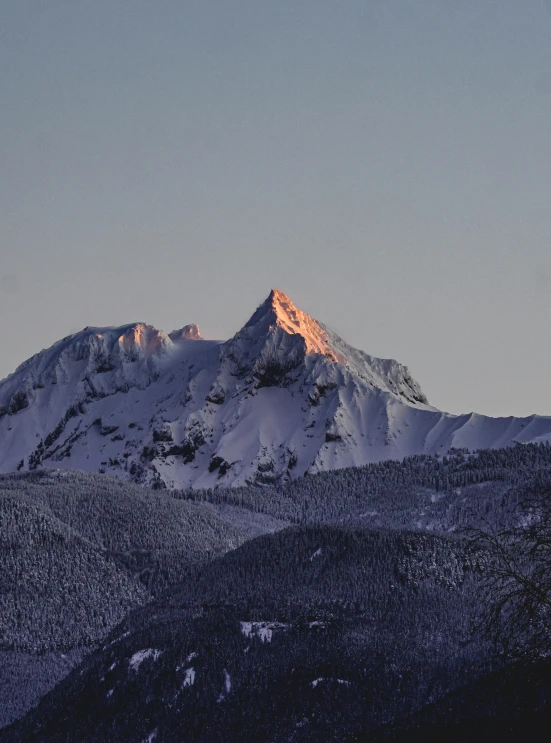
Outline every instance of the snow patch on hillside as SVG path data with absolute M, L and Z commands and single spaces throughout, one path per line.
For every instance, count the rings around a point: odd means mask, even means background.
M 150 658 L 154 661 L 158 660 L 162 653 L 163 652 L 155 649 L 145 649 L 135 652 L 129 660 L 129 665 L 131 669 L 135 672 L 137 672 L 144 661 Z
M 290 625 L 277 622 L 240 622 L 242 634 L 248 638 L 257 637 L 263 642 L 271 643 L 274 630 L 287 630 Z

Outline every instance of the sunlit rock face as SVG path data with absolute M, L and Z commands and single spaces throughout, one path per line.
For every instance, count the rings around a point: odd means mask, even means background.
M 481 448 L 506 446 L 513 442 L 551 440 L 551 419 L 543 417 L 493 419 L 473 414 L 454 417 L 431 407 L 417 382 L 403 365 L 391 359 L 379 359 L 353 348 L 328 328 L 296 307 L 283 292 L 273 289 L 242 329 L 226 342 L 203 340 L 197 325 L 190 324 L 168 334 L 142 322 L 117 328 L 86 328 L 32 357 L 0 384 L 0 472 L 46 467 L 97 470 L 157 487 L 215 487 L 221 485 L 277 483 L 311 473 L 422 453 L 446 452 L 451 447 Z
M 127 330 L 119 337 L 118 341 L 121 355 L 126 354 L 131 361 L 136 360 L 142 356 L 146 358 L 150 358 L 155 355 L 160 355 L 172 349 L 172 342 L 166 333 L 151 326 L 142 323 L 138 323 Z
M 303 344 L 305 353 L 322 355 L 341 364 L 346 363 L 346 358 L 333 348 L 329 334 L 320 323 L 296 307 L 289 298 L 279 290 L 272 289 L 268 298 L 257 310 L 246 325 L 242 332 L 249 328 L 253 335 L 263 337 L 277 330 L 281 331 L 280 338 L 298 336 Z
M 169 338 L 174 342 L 177 342 L 181 340 L 204 340 L 200 333 L 199 326 L 196 324 L 189 324 L 178 330 L 174 330 L 169 334 Z

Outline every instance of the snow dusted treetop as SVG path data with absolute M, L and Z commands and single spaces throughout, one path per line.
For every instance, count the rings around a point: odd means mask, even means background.
M 187 325 L 168 334 L 142 322 L 117 328 L 86 328 L 32 357 L 0 384 L 0 472 L 46 466 L 101 471 L 150 485 L 176 487 L 276 483 L 309 473 L 422 453 L 446 452 L 450 447 L 482 448 L 507 446 L 513 442 L 551 440 L 551 419 L 540 417 L 494 419 L 474 414 L 455 416 L 433 409 L 406 367 L 391 359 L 378 359 L 350 346 L 331 330 L 296 307 L 283 292 L 273 289 L 242 329 L 226 342 L 203 340 L 196 325 Z

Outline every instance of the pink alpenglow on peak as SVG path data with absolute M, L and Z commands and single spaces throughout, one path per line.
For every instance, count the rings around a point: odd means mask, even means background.
M 321 354 L 341 364 L 346 364 L 347 359 L 330 345 L 330 337 L 326 330 L 313 318 L 295 306 L 289 297 L 278 289 L 272 289 L 266 301 L 262 306 L 274 313 L 274 325 L 281 327 L 289 335 L 299 334 L 304 340 L 306 345 L 306 353 Z
M 551 441 L 551 417 L 493 418 L 473 414 L 451 415 L 432 407 L 406 366 L 392 359 L 377 358 L 349 345 L 334 331 L 296 307 L 285 293 L 274 289 L 235 336 L 224 342 L 203 340 L 195 323 L 168 333 L 139 322 L 118 327 L 89 327 L 36 354 L 0 383 L 0 472 L 22 471 L 45 467 L 93 470 L 156 487 L 180 488 L 278 484 L 317 472 L 422 454 L 446 453 L 450 448 L 480 449 L 522 443 Z
M 128 328 L 118 339 L 120 349 L 127 353 L 131 353 L 142 352 L 147 357 L 160 354 L 165 351 L 167 347 L 172 345 L 170 340 L 164 331 L 157 329 L 150 325 L 142 323 L 138 323 Z M 96 336 L 102 338 L 101 333 Z
M 194 323 L 193 324 L 189 324 L 180 329 L 172 331 L 169 335 L 169 338 L 174 342 L 181 340 L 204 340 L 200 333 L 199 326 Z

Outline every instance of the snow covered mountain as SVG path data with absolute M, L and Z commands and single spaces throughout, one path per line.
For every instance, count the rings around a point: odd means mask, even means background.
M 406 367 L 393 360 L 377 359 L 349 346 L 333 332 L 294 306 L 289 297 L 274 289 L 236 336 L 225 342 L 204 340 L 194 324 L 168 334 L 142 323 L 115 328 L 87 328 L 62 340 L 25 362 L 0 384 L 0 472 L 31 469 L 41 466 L 100 471 L 153 486 L 184 487 L 272 483 L 315 472 L 423 453 L 447 452 L 450 447 L 487 448 L 508 446 L 513 442 L 551 441 L 551 417 L 493 418 L 475 414 L 451 415 L 432 408 Z

